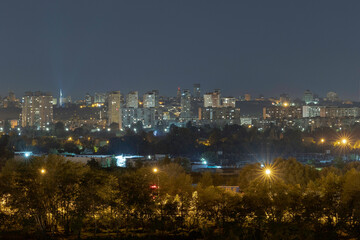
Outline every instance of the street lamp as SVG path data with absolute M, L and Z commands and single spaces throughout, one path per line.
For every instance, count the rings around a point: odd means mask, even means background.
M 40 172 L 43 176 L 46 172 L 46 169 L 42 168 L 41 167 Z
M 268 185 L 271 190 L 272 185 L 271 187 L 273 178 L 274 177 L 273 173 L 272 169 L 273 170 L 272 166 L 268 166 L 264 168 L 263 171 L 263 177 L 264 181 L 268 183 L 270 185 Z
M 344 158 L 347 159 L 347 147 L 351 146 L 349 144 L 349 139 L 344 137 L 344 139 L 343 137 L 340 141 L 341 146 L 342 145 L 341 147 L 343 151 Z
M 277 176 L 277 171 L 276 167 L 272 164 L 261 164 L 260 176 L 258 177 L 261 177 L 263 181 L 270 182 L 274 181 Z
M 326 139 L 322 138 L 320 139 L 321 147 L 322 154 L 324 154 L 324 146 L 325 140 Z
M 154 167 L 156 168 L 153 168 L 153 173 L 156 174 L 158 183 L 157 185 L 158 193 L 158 198 L 160 195 L 160 190 L 159 175 L 157 173 L 159 172 L 158 168 Z

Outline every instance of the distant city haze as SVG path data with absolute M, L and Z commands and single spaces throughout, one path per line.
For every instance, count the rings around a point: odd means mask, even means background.
M 340 99 L 359 100 L 360 64 L 360 27 L 359 1 L 214 1 L 62 1 L 0 1 L 0 69 L 1 97 L 11 90 L 21 97 L 25 91 L 50 91 L 56 97 L 62 88 L 64 96 L 71 96 L 75 99 L 83 98 L 86 93 L 120 91 L 125 94 L 132 90 L 141 93 L 157 88 L 162 96 L 176 96 L 177 87 L 183 89 L 192 89 L 192 84 L 201 83 L 203 93 L 218 88 L 222 89 L 222 95 L 236 97 L 249 93 L 256 98 L 260 94 L 274 97 L 284 92 L 300 98 L 307 88 L 323 97 L 330 91 L 338 92 Z

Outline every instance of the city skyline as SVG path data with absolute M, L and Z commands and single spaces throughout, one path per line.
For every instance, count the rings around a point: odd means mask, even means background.
M 120 1 L 116 0 L 2 0 L 0 4 L 0 168 L 0 239 L 175 239 L 360 239 L 360 215 L 360 31 L 360 2 L 355 0 L 341 1 L 332 0 L 304 1 L 275 0 L 246 1 L 192 0 L 173 1 L 157 0 Z
M 285 1 L 267 2 L 242 2 L 231 1 L 226 4 L 219 4 L 215 1 L 198 2 L 186 1 L 181 3 L 156 1 L 148 2 L 129 2 L 107 1 L 101 4 L 96 1 L 18 1 L 4 1 L 0 10 L 0 18 L 2 33 L 0 48 L 0 81 L 4 86 L 0 93 L 2 97 L 11 89 L 19 96 L 28 91 L 51 91 L 54 95 L 62 88 L 65 95 L 81 98 L 88 92 L 104 92 L 119 90 L 126 93 L 133 90 L 145 92 L 152 89 L 158 89 L 162 95 L 175 95 L 178 85 L 183 89 L 191 89 L 192 83 L 199 83 L 207 90 L 221 88 L 225 96 L 238 96 L 244 94 L 274 96 L 284 93 L 300 97 L 306 89 L 323 96 L 329 91 L 336 91 L 342 99 L 359 100 L 360 63 L 359 46 L 360 34 L 356 31 L 360 18 L 357 12 L 360 2 L 350 1 L 340 4 L 336 1 L 301 2 L 297 3 Z
M 133 90 L 127 92 L 118 90 L 113 90 L 101 92 L 102 91 L 89 91 L 83 94 L 76 97 L 69 95 L 63 94 L 63 89 L 60 89 L 56 92 L 38 90 L 30 91 L 26 91 L 17 95 L 15 91 L 10 90 L 2 95 L 0 97 L 4 99 L 11 97 L 16 97 L 18 100 L 25 96 L 30 92 L 42 92 L 50 95 L 59 102 L 57 102 L 53 105 L 58 105 L 63 106 L 64 102 L 61 101 L 79 102 L 83 102 L 87 104 L 88 101 L 93 101 L 97 102 L 96 98 L 106 99 L 108 94 L 112 92 L 116 91 L 120 92 L 122 96 L 126 97 L 135 93 L 139 96 L 139 102 L 145 95 L 154 93 L 156 91 L 158 96 L 173 99 L 179 98 L 179 93 L 181 94 L 186 93 L 193 97 L 197 99 L 205 99 L 207 94 L 211 94 L 220 90 L 221 98 L 229 98 L 239 100 L 243 100 L 247 101 L 254 100 L 266 100 L 273 101 L 276 99 L 280 99 L 285 96 L 285 97 L 290 99 L 287 101 L 306 101 L 306 95 L 310 94 L 311 98 L 322 99 L 327 99 L 329 94 L 336 96 L 338 102 L 360 102 L 360 100 L 354 100 L 343 98 L 335 91 L 329 91 L 322 95 L 307 89 L 300 95 L 293 95 L 283 92 L 276 95 L 268 96 L 263 94 L 253 95 L 248 92 L 244 92 L 237 95 L 225 95 L 223 89 L 218 88 L 212 89 L 206 89 L 202 88 L 201 84 L 195 83 L 192 87 L 188 88 L 182 88 L 178 87 L 176 88 L 177 92 L 176 93 L 164 94 L 160 93 L 158 89 L 146 90 L 143 91 Z
M 63 106 L 64 102 L 69 103 L 74 102 L 83 102 L 87 104 L 90 101 L 97 102 L 96 98 L 101 98 L 100 102 L 104 102 L 108 95 L 112 92 L 116 91 L 120 92 L 122 96 L 127 99 L 129 95 L 136 93 L 139 102 L 141 102 L 143 97 L 156 91 L 158 96 L 173 99 L 179 98 L 179 94 L 190 94 L 189 96 L 193 97 L 199 100 L 199 98 L 204 100 L 206 96 L 220 90 L 221 98 L 230 98 L 236 100 L 242 100 L 246 101 L 257 100 L 266 100 L 273 101 L 277 99 L 280 100 L 284 97 L 288 98 L 287 102 L 296 101 L 304 101 L 307 105 L 307 95 L 320 100 L 329 98 L 329 94 L 335 96 L 337 102 L 360 102 L 360 100 L 354 100 L 343 98 L 335 91 L 329 91 L 322 95 L 307 89 L 300 95 L 293 95 L 283 92 L 276 95 L 268 96 L 263 94 L 253 95 L 248 92 L 244 92 L 238 95 L 225 95 L 223 89 L 218 88 L 212 89 L 206 89 L 202 88 L 201 84 L 196 83 L 190 88 L 184 88 L 176 87 L 177 93 L 164 94 L 160 93 L 158 89 L 146 90 L 143 91 L 133 90 L 127 92 L 118 90 L 113 90 L 101 92 L 102 91 L 89 91 L 82 95 L 76 95 L 79 97 L 75 97 L 70 95 L 63 94 L 63 89 L 60 89 L 56 92 L 38 90 L 30 91 L 26 91 L 17 95 L 12 89 L 0 96 L 2 99 L 11 98 L 15 98 L 20 99 L 25 96 L 30 92 L 40 92 L 50 94 L 57 102 L 53 104 L 56 105 Z

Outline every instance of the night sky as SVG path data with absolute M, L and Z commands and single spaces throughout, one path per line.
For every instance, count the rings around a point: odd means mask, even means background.
M 177 87 L 192 89 L 192 83 L 201 83 L 203 92 L 221 87 L 224 96 L 238 96 L 248 92 L 254 95 L 276 96 L 284 92 L 300 97 L 307 88 L 322 96 L 329 90 L 339 92 L 341 98 L 359 100 L 360 64 L 360 1 L 313 1 L 238 1 L 171 1 L 137 0 L 73 1 L 28 1 L 1 1 L 0 3 L 0 93 L 3 97 L 10 90 L 21 96 L 27 90 L 51 91 L 54 95 L 58 95 L 58 89 L 62 88 L 65 95 L 81 98 L 88 92 L 119 90 L 125 93 L 131 90 L 138 90 L 142 93 L 152 89 L 159 89 L 161 95 L 175 95 Z

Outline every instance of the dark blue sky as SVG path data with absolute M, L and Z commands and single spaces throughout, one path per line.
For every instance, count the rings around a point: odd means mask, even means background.
M 1 0 L 0 5 L 0 95 L 5 95 L 8 90 L 14 90 L 19 95 L 28 90 L 39 90 L 57 92 L 61 86 L 65 95 L 80 97 L 87 92 L 119 90 L 125 93 L 131 90 L 138 90 L 142 92 L 153 89 L 159 89 L 162 95 L 175 95 L 177 86 L 184 88 L 192 88 L 193 83 L 200 83 L 205 91 L 220 87 L 225 95 L 238 96 L 247 92 L 256 96 L 261 93 L 267 96 L 274 96 L 284 92 L 299 96 L 307 89 L 322 95 L 331 90 L 339 93 L 341 98 L 358 99 L 360 75 L 360 1 L 312 1 L 208 1 L 171 1 L 137 0 L 121 1 L 90 1 L 63 1 L 7 1 Z

